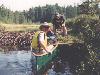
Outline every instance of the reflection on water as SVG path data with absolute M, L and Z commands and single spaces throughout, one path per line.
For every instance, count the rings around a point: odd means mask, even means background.
M 35 75 L 33 74 L 34 70 L 33 72 L 34 65 L 32 65 L 33 63 L 31 61 L 31 51 L 10 51 L 6 53 L 2 52 L 0 52 L 0 75 Z M 57 61 L 54 61 L 50 69 L 48 69 L 47 74 L 48 75 L 72 75 L 69 70 L 71 69 L 69 68 L 67 63 L 63 63 L 59 60 L 55 60 Z
M 88 68 L 87 67 L 85 71 L 80 70 L 81 67 L 81 69 L 85 68 L 81 66 L 81 62 L 87 62 L 87 58 L 86 56 L 90 55 L 87 53 L 89 53 L 85 46 L 82 44 L 74 44 L 70 46 L 68 45 L 62 45 L 58 48 L 60 48 L 60 51 L 58 55 L 59 55 L 57 59 L 52 62 L 49 68 L 47 68 L 47 70 L 46 74 L 49 75 L 80 75 L 80 74 L 82 75 L 82 71 L 83 73 L 83 75 L 93 75 L 95 72 L 90 71 L 92 70 L 90 65 Z M 31 58 L 31 51 L 6 51 L 6 53 L 2 52 L 0 52 L 0 75 L 33 75 L 33 72 L 35 72 L 34 68 L 35 66 L 33 62 L 35 58 L 32 56 Z M 97 69 L 98 69 L 96 72 L 98 72 L 95 75 L 99 74 L 99 67 L 97 65 Z M 31 60 L 32 58 L 33 60 L 33 61 Z
M 63 62 L 59 59 L 58 61 L 58 59 L 54 61 L 52 65 L 51 70 L 50 68 L 47 72 L 47 75 L 73 75 L 70 71 L 70 67 L 68 66 L 68 62 Z
M 30 61 L 31 57 L 31 52 L 21 51 L 11 51 L 11 52 L 4 54 L 6 53 L 0 52 L 0 75 L 32 75 L 31 71 L 32 72 L 31 66 L 32 66 Z
M 31 51 L 11 51 L 4 53 L 5 52 L 0 52 L 0 75 L 33 75 L 34 69 L 33 70 L 34 66 L 31 60 L 32 59 L 31 55 Z M 48 75 L 72 75 L 70 71 L 70 69 L 68 65 L 68 63 L 63 62 L 59 59 L 57 60 L 55 60 L 52 64 L 51 69 L 50 67 L 46 73 Z

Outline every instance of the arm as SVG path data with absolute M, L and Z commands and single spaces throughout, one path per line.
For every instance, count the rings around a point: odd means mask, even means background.
M 47 48 L 43 43 L 44 42 L 40 42 L 40 44 L 44 50 L 48 53 L 50 53 Z

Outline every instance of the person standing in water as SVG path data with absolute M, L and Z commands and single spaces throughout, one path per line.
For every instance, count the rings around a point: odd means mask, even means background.
M 51 53 L 50 49 L 54 46 L 52 45 L 49 46 L 47 43 L 47 34 L 46 34 L 48 31 L 50 26 L 49 25 L 47 22 L 45 22 L 39 27 L 40 31 L 37 31 L 34 36 L 32 40 L 32 44 L 33 52 L 37 54 L 41 54 L 40 55 L 46 52 L 47 53 Z

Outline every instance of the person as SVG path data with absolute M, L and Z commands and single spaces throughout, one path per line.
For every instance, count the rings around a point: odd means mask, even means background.
M 46 40 L 48 40 L 48 44 L 56 44 L 57 42 L 57 37 L 55 33 L 54 33 L 50 27 L 49 28 L 47 34 L 46 34 L 48 39 Z
M 66 32 L 64 31 L 68 31 L 67 30 L 65 26 L 65 21 L 64 16 L 58 13 L 57 12 L 52 20 L 53 28 L 53 29 L 55 33 L 56 33 L 59 28 L 62 32 L 61 34 L 64 34 L 64 36 Z
M 54 33 L 56 33 L 56 29 L 62 28 L 61 27 L 60 23 L 61 24 L 60 18 L 60 14 L 58 13 L 57 12 L 54 16 L 53 21 L 52 19 L 53 29 Z
M 43 24 L 39 27 L 40 31 L 37 31 L 34 36 L 32 40 L 32 44 L 33 52 L 37 53 L 35 54 L 40 54 L 40 55 L 44 53 L 51 53 L 50 49 L 54 48 L 53 47 L 53 45 L 48 46 L 47 43 L 47 37 L 46 33 L 47 33 L 50 26 L 49 25 L 47 22 L 43 22 L 45 23 Z

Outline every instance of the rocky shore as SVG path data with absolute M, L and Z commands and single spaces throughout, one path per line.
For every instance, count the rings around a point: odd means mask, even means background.
M 5 31 L 7 32 L 0 32 L 0 50 L 9 50 L 7 51 L 14 50 L 29 50 L 30 48 L 32 38 L 34 34 L 34 31 L 25 32 L 19 31 L 21 32 L 11 32 Z

